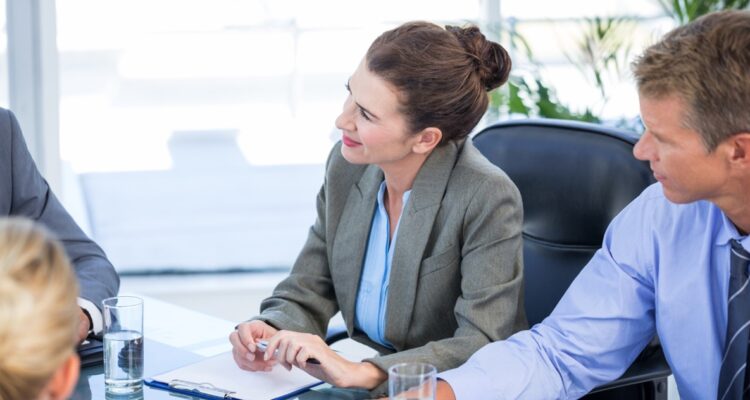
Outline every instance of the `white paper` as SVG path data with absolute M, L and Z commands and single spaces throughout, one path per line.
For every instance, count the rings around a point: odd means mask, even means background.
M 289 371 L 279 365 L 275 366 L 271 372 L 251 372 L 240 369 L 235 363 L 231 352 L 227 352 L 151 378 L 158 382 L 168 383 L 176 379 L 197 383 L 209 383 L 216 387 L 234 392 L 231 396 L 241 399 L 271 399 L 284 396 L 292 392 L 321 383 L 322 382 L 296 367 Z
M 165 302 L 151 297 L 134 294 L 144 299 L 144 335 L 147 339 L 155 341 L 202 355 L 216 355 L 232 348 L 228 338 L 229 334 L 234 330 L 235 323 L 227 321 Z M 219 350 L 211 354 L 203 350 L 208 347 Z M 227 346 L 220 349 L 216 346 L 224 342 Z

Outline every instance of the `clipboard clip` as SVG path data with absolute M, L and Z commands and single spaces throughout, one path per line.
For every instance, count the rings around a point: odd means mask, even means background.
M 185 390 L 226 399 L 231 399 L 236 392 L 217 387 L 211 383 L 205 382 L 199 383 L 178 379 L 174 379 L 169 383 L 169 387 L 174 389 Z

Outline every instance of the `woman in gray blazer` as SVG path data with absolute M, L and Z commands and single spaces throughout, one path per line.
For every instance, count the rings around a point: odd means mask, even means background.
M 336 123 L 343 137 L 334 147 L 327 162 L 325 180 L 317 198 L 317 218 L 291 272 L 262 303 L 260 315 L 242 324 L 230 336 L 235 360 L 241 368 L 254 371 L 270 369 L 277 360 L 288 368 L 295 366 L 336 386 L 384 390 L 388 367 L 401 362 L 428 362 L 443 370 L 458 366 L 484 344 L 505 338 L 527 325 L 522 305 L 521 200 L 516 187 L 503 172 L 486 160 L 466 138 L 488 108 L 488 92 L 506 82 L 512 63 L 503 47 L 486 39 L 477 28 L 442 27 L 426 22 L 411 22 L 382 34 L 372 45 L 345 87 L 350 94 Z M 351 363 L 330 349 L 323 340 L 330 318 L 340 310 L 351 338 L 377 349 L 379 356 Z M 265 354 L 255 346 L 260 339 L 269 341 Z M 306 362 L 314 357 L 320 364 Z

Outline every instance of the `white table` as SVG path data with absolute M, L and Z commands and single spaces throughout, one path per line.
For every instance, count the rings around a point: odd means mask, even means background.
M 234 329 L 235 323 L 217 318 L 135 293 L 121 293 L 121 295 L 131 295 L 144 298 L 144 378 L 152 376 L 230 350 L 231 346 L 227 337 Z M 84 367 L 71 400 L 89 400 L 110 399 L 105 394 L 103 371 L 103 366 Z M 367 398 L 367 392 L 335 389 L 326 384 L 295 397 L 300 400 L 345 399 L 358 399 Z M 167 392 L 144 386 L 144 390 L 136 396 L 130 396 L 130 400 L 146 399 L 151 400 L 173 400 L 177 398 Z M 112 397 L 112 399 L 124 400 L 124 397 Z

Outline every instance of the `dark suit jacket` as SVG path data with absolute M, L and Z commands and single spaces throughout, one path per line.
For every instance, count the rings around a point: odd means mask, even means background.
M 116 295 L 119 287 L 119 279 L 113 267 L 106 257 L 102 249 L 85 235 L 66 211 L 50 189 L 47 183 L 40 174 L 27 148 L 18 123 L 14 115 L 8 110 L 0 108 L 0 216 L 17 216 L 30 218 L 41 224 L 56 235 L 63 245 L 65 250 L 73 265 L 80 284 L 80 297 L 90 301 L 101 309 L 101 300 Z
M 375 165 L 352 165 L 341 156 L 339 143 L 334 147 L 328 160 L 325 181 L 317 199 L 317 218 L 289 276 L 276 287 L 272 296 L 262 302 L 260 319 L 278 328 L 324 335 L 330 318 L 340 309 L 350 337 L 378 350 L 381 355 L 367 360 L 385 371 L 394 364 L 409 361 L 431 362 L 440 371 L 459 366 L 473 353 L 487 343 L 506 338 L 527 325 L 522 303 L 522 246 L 521 240 L 522 206 L 519 192 L 507 175 L 483 157 L 469 140 L 436 147 L 419 172 L 401 217 L 390 277 L 386 316 L 386 338 L 395 348 L 395 352 L 377 344 L 362 333 L 354 330 L 355 304 L 379 185 L 383 180 L 383 172 Z

